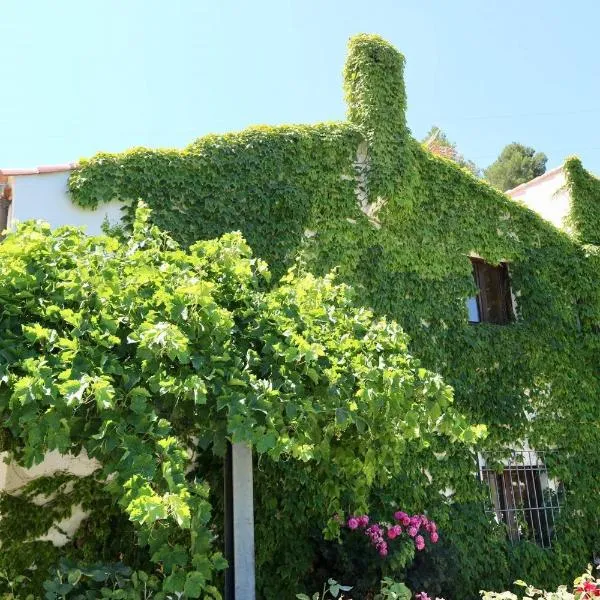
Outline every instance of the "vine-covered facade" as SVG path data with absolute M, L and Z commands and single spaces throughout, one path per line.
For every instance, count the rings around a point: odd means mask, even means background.
M 500 589 L 517 578 L 550 586 L 578 574 L 600 548 L 600 520 L 596 504 L 600 492 L 598 342 L 600 306 L 596 244 L 600 225 L 597 201 L 600 185 L 574 158 L 566 163 L 572 198 L 572 231 L 565 233 L 448 160 L 434 156 L 412 138 L 406 124 L 402 55 L 380 37 L 364 35 L 351 39 L 344 75 L 348 121 L 313 125 L 251 128 L 243 132 L 203 137 L 181 151 L 137 148 L 121 154 L 100 154 L 82 162 L 69 179 L 73 202 L 89 208 L 118 199 L 131 219 L 137 199 L 142 198 L 152 209 L 153 221 L 184 245 L 238 230 L 278 277 L 299 260 L 318 276 L 336 268 L 341 280 L 355 287 L 361 302 L 396 320 L 409 335 L 411 351 L 455 389 L 456 406 L 474 422 L 487 425 L 488 437 L 480 446 L 480 460 L 467 450 L 433 440 L 433 452 L 410 448 L 402 470 L 371 497 L 372 511 L 383 511 L 393 497 L 409 510 L 429 512 L 444 533 L 438 550 L 422 557 L 410 577 L 437 580 L 440 593 L 456 598 L 475 597 L 479 589 Z M 260 465 L 257 472 L 257 561 L 260 591 L 265 598 L 302 580 L 315 570 L 315 553 L 322 551 L 312 534 L 327 525 L 314 522 L 319 496 L 309 472 L 288 463 Z M 494 479 L 486 471 L 500 472 L 512 449 L 535 450 L 551 485 L 545 485 L 522 464 L 514 466 L 529 490 L 556 497 L 559 510 L 545 511 L 543 503 L 514 499 L 519 477 Z M 506 524 L 504 515 L 520 509 L 525 521 Z M 497 505 L 490 508 L 487 485 L 496 485 Z M 544 533 L 531 519 L 534 512 L 544 512 Z M 507 303 L 501 317 L 492 318 L 498 298 Z M 498 461 L 481 470 L 482 459 L 493 451 Z M 488 266 L 477 270 L 477 260 Z

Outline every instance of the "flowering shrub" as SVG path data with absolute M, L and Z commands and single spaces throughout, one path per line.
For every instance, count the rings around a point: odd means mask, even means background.
M 431 600 L 430 596 L 425 592 L 424 591 L 419 593 L 415 594 L 415 600 Z M 444 598 L 435 597 L 437 598 L 434 600 L 444 600 Z
M 600 579 L 595 578 L 592 574 L 592 567 L 588 566 L 588 570 L 574 581 L 572 591 L 565 585 L 560 586 L 554 593 L 535 588 L 519 580 L 514 583 L 526 589 L 522 600 L 592 600 L 600 597 Z M 380 592 L 374 595 L 374 600 L 410 600 L 412 595 L 408 587 L 403 583 L 396 582 L 386 576 L 381 582 Z M 395 520 L 400 522 L 404 525 L 386 525 L 388 534 L 394 531 L 394 527 L 424 527 L 429 534 L 436 531 L 435 523 L 429 520 L 423 515 L 416 515 L 410 516 L 402 512 L 397 512 L 394 516 Z M 303 593 L 296 596 L 299 600 L 324 600 L 328 598 L 346 598 L 339 592 L 352 590 L 352 586 L 342 586 L 331 578 L 323 588 L 322 594 L 316 593 L 311 598 Z M 501 592 L 480 591 L 483 600 L 520 600 L 517 595 L 509 591 Z M 354 530 L 367 527 L 369 520 L 368 516 L 364 515 L 360 517 L 350 517 L 347 522 L 347 527 Z M 433 600 L 425 591 L 414 594 L 414 600 Z M 374 524 L 364 531 L 367 536 L 369 529 L 376 527 L 379 532 L 383 531 L 382 524 Z M 445 600 L 436 596 L 435 600 Z M 397 536 L 393 533 L 392 540 Z M 420 525 L 416 525 L 418 519 Z
M 404 534 L 411 538 L 417 551 L 422 551 L 426 545 L 424 534 L 428 534 L 431 543 L 437 543 L 439 536 L 436 523 L 422 514 L 410 515 L 403 511 L 398 511 L 393 514 L 394 523 L 373 523 L 369 526 L 369 515 L 351 516 L 347 519 L 346 525 L 351 530 L 363 530 L 364 534 L 370 539 L 371 545 L 375 547 L 381 557 L 388 556 L 389 542 L 398 538 Z
M 519 580 L 514 583 L 526 589 L 522 600 L 591 600 L 600 596 L 600 580 L 592 575 L 592 568 L 589 564 L 587 571 L 582 575 L 574 580 L 572 592 L 566 585 L 559 586 L 555 592 L 551 592 L 533 587 Z M 510 591 L 500 592 L 480 591 L 483 600 L 518 600 L 518 596 Z

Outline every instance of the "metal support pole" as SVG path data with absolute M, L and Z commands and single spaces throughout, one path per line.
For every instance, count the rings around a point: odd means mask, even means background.
M 255 573 L 253 495 L 253 481 L 252 448 L 245 444 L 228 444 L 224 464 L 224 550 L 229 566 L 225 573 L 225 581 L 224 600 L 255 600 Z
M 255 600 L 255 569 L 254 536 L 253 476 L 252 448 L 246 444 L 235 442 L 232 446 L 232 467 L 234 546 L 234 587 L 236 600 Z
M 225 579 L 224 584 L 224 600 L 235 600 L 234 585 L 234 537 L 233 514 L 233 495 L 232 472 L 232 450 L 231 443 L 227 442 L 227 447 L 224 462 L 224 553 L 229 565 L 224 574 Z

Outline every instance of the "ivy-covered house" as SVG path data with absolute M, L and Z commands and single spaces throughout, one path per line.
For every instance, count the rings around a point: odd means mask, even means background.
M 401 472 L 372 499 L 375 509 L 400 498 L 404 507 L 434 515 L 444 533 L 438 551 L 421 556 L 411 577 L 439 581 L 439 592 L 455 598 L 475 597 L 479 589 L 500 588 L 518 578 L 548 586 L 576 575 L 600 551 L 599 472 L 600 413 L 598 367 L 598 327 L 600 320 L 597 237 L 600 226 L 597 198 L 600 184 L 572 158 L 561 169 L 569 194 L 569 227 L 566 231 L 447 160 L 431 154 L 412 138 L 406 124 L 406 96 L 403 78 L 404 57 L 378 36 L 363 35 L 352 38 L 344 71 L 347 122 L 250 128 L 241 132 L 203 137 L 181 150 L 134 149 L 121 154 L 102 153 L 78 163 L 68 182 L 72 203 L 89 210 L 120 202 L 129 220 L 139 197 L 151 206 L 154 221 L 185 245 L 238 229 L 278 277 L 298 261 L 319 275 L 336 268 L 339 279 L 355 287 L 360 302 L 396 319 L 410 336 L 412 352 L 454 387 L 456 406 L 474 422 L 487 425 L 489 434 L 476 454 L 441 443 L 430 453 L 414 450 Z M 297 536 L 303 525 L 303 512 L 287 498 L 279 478 L 289 465 L 257 473 L 257 567 L 266 574 L 285 562 L 291 570 L 277 573 L 283 582 L 311 571 L 314 544 Z M 272 581 L 258 581 L 267 590 Z M 304 486 L 300 469 L 297 485 Z

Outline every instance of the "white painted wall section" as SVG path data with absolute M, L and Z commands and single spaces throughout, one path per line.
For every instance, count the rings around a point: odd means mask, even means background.
M 562 166 L 547 172 L 541 176 L 506 192 L 513 199 L 521 202 L 558 228 L 565 229 L 565 219 L 568 215 L 570 210 L 570 195 L 566 185 L 564 170 Z
M 89 235 L 96 235 L 102 232 L 101 227 L 106 218 L 111 225 L 117 224 L 121 219 L 121 204 L 117 201 L 101 205 L 95 210 L 84 209 L 74 204 L 69 195 L 67 185 L 70 171 L 27 175 L 20 175 L 12 178 L 11 184 L 13 196 L 8 220 L 11 225 L 31 219 L 40 219 L 48 222 L 53 227 L 65 225 L 83 226 Z
M 53 475 L 58 472 L 67 473 L 80 477 L 89 475 L 101 467 L 100 463 L 88 457 L 84 452 L 78 456 L 62 455 L 55 451 L 47 453 L 42 462 L 30 469 L 26 469 L 14 463 L 5 463 L 6 453 L 0 454 L 0 490 L 18 495 L 20 489 L 32 481 L 40 477 Z M 74 506 L 70 516 L 59 523 L 55 523 L 45 534 L 36 539 L 43 541 L 50 541 L 56 546 L 62 546 L 68 543 L 79 527 L 82 521 L 88 516 L 81 506 Z M 41 496 L 39 504 L 43 505 L 46 499 Z

